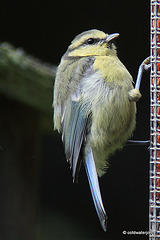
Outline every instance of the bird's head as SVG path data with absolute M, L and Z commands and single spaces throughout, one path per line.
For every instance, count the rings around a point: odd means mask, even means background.
M 78 57 L 95 56 L 99 56 L 116 55 L 116 48 L 114 44 L 113 45 L 113 40 L 119 36 L 119 34 L 118 33 L 110 34 L 110 35 L 98 30 L 93 29 L 93 30 L 86 31 L 76 36 L 69 47 L 65 55 L 67 57 Z

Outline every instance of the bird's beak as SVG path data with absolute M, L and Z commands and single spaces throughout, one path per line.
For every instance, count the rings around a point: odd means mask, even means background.
M 109 42 L 113 40 L 119 36 L 121 34 L 117 33 L 113 33 L 115 34 L 111 34 L 106 37 L 105 41 L 108 42 Z

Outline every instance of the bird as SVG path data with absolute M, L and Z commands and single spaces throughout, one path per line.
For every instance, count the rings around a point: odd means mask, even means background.
M 117 150 L 122 149 L 126 142 L 132 135 L 136 125 L 136 103 L 142 95 L 138 88 L 134 89 L 132 77 L 127 69 L 117 56 L 117 50 L 115 44 L 115 39 L 119 38 L 119 33 L 109 34 L 97 29 L 92 29 L 81 33 L 74 38 L 67 50 L 62 57 L 59 65 L 57 69 L 54 87 L 53 99 L 54 117 L 54 130 L 58 130 L 62 135 L 62 139 L 66 158 L 70 165 L 72 172 L 73 182 L 77 182 L 82 162 L 85 168 L 93 200 L 97 214 L 103 230 L 107 231 L 107 215 L 103 203 L 99 183 L 99 178 L 105 174 L 109 165 L 109 158 Z

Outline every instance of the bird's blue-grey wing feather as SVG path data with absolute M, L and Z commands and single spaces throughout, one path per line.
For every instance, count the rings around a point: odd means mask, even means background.
M 87 127 L 88 119 L 89 118 L 86 111 L 84 107 L 82 107 L 80 101 L 74 101 L 70 99 L 66 105 L 62 118 L 62 138 L 64 143 L 66 156 L 70 163 L 72 170 L 73 177 L 73 181 L 77 180 L 77 176 L 79 169 L 79 165 L 81 164 L 81 160 L 79 157 L 82 145 L 83 142 L 86 135 L 86 131 Z M 92 196 L 96 210 L 98 216 L 101 224 L 104 231 L 106 231 L 107 219 L 107 218 L 103 204 L 99 186 L 98 178 L 95 164 L 91 148 L 89 148 L 89 152 L 88 153 L 85 157 L 84 163 L 89 183 L 91 191 Z
M 66 157 L 69 162 L 72 169 L 73 181 L 76 179 L 81 160 L 79 156 L 80 156 L 80 153 L 83 141 L 85 136 L 88 117 L 86 111 L 85 113 L 85 108 L 82 107 L 81 102 L 78 98 L 71 97 L 66 103 L 62 117 L 62 139 L 64 143 Z

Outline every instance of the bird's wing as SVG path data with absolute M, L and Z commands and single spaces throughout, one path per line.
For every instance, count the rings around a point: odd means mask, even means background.
M 64 111 L 62 117 L 62 139 L 64 143 L 66 156 L 70 163 L 72 170 L 73 177 L 73 181 L 77 180 L 77 176 L 79 171 L 79 167 L 81 163 L 81 159 L 79 157 L 83 141 L 86 135 L 87 126 L 90 119 L 88 112 L 85 107 L 81 105 L 80 97 L 80 92 L 78 89 L 71 97 L 65 106 Z M 85 167 L 89 183 L 90 188 L 96 211 L 100 221 L 102 227 L 105 232 L 106 230 L 107 218 L 103 204 L 99 186 L 98 178 L 95 164 L 91 148 L 89 148 L 88 154 L 86 154 L 84 162 Z
M 76 92 L 73 93 L 65 105 L 62 116 L 61 120 L 62 130 L 62 139 L 64 144 L 66 157 L 69 162 L 72 169 L 73 181 L 74 182 L 77 178 L 77 177 L 81 163 L 81 161 L 80 157 L 79 157 L 83 141 L 85 136 L 87 124 L 88 117 L 87 112 L 86 112 L 84 107 L 82 107 L 80 97 L 81 99 L 81 94 L 79 90 L 79 88 L 77 88 Z
M 106 231 L 107 221 L 107 216 L 104 208 L 100 191 L 98 179 L 96 168 L 92 152 L 92 149 L 90 148 L 87 155 L 86 154 L 86 159 L 84 163 L 88 179 L 91 191 L 92 196 L 94 203 L 96 211 L 100 221 L 102 227 L 104 231 Z

